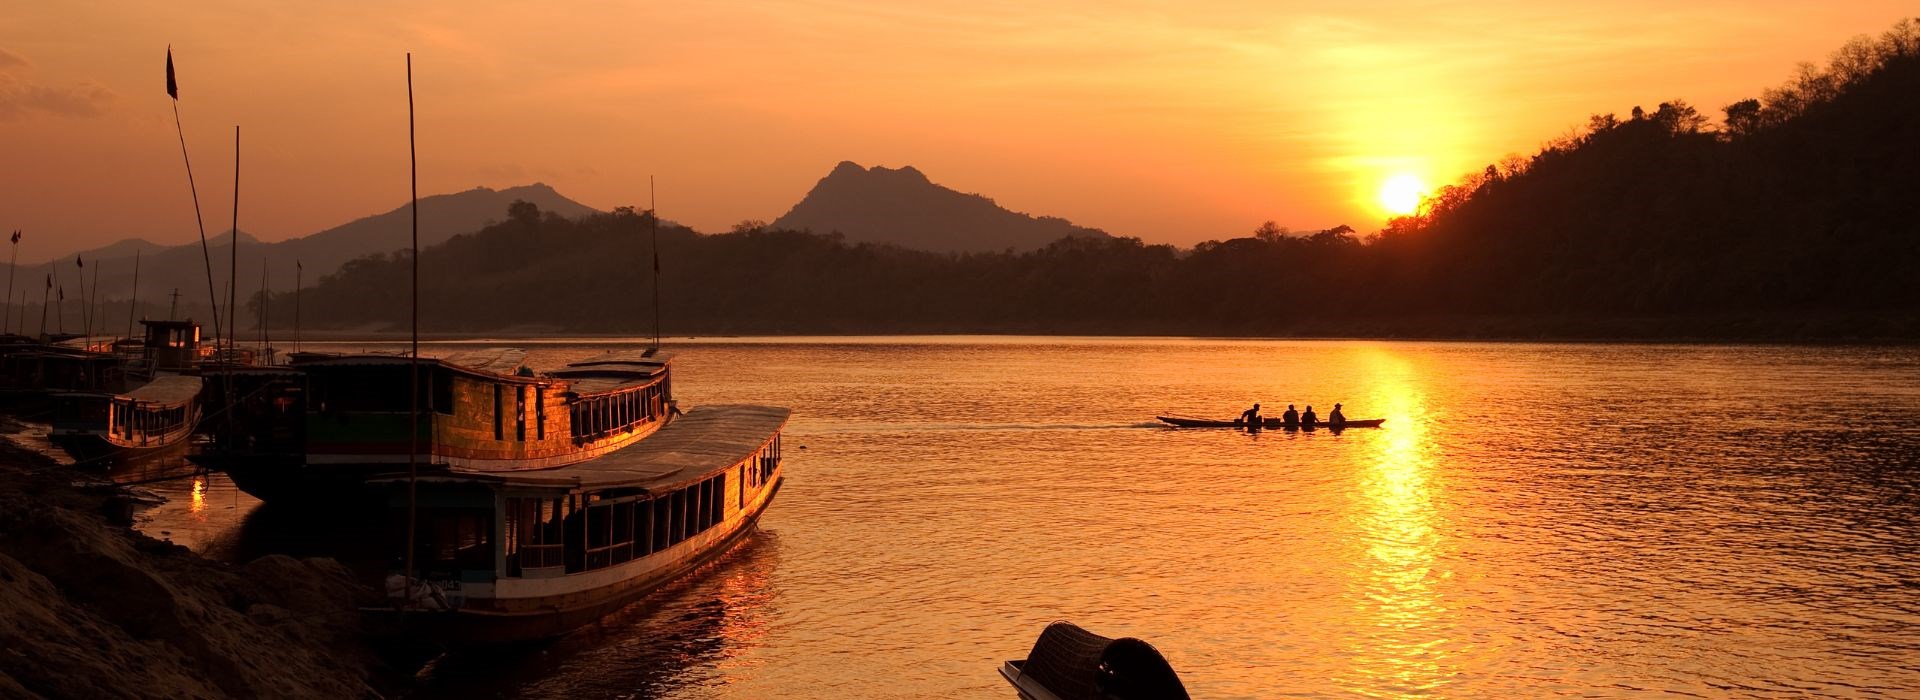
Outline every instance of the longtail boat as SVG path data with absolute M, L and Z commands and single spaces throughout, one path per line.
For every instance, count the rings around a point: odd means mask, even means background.
M 193 459 L 210 468 L 227 472 L 238 487 L 263 500 L 309 500 L 362 491 L 367 478 L 408 465 L 410 449 L 417 449 L 417 469 L 507 472 L 563 467 L 604 456 L 640 441 L 665 425 L 674 409 L 670 393 L 670 355 L 637 351 L 611 352 L 543 374 L 525 365 L 523 350 L 490 348 L 419 360 L 419 424 L 410 432 L 412 359 L 405 356 L 296 354 L 285 369 L 233 369 L 235 425 L 230 435 L 220 421 L 209 422 L 216 433 L 214 446 Z
M 711 406 L 690 411 L 639 444 L 598 459 L 542 469 L 495 471 L 460 465 L 412 478 L 399 473 L 371 480 L 371 486 L 388 488 L 390 507 L 402 517 L 409 505 L 408 484 L 418 512 L 414 575 L 397 569 L 387 577 L 388 604 L 366 610 L 373 617 L 458 646 L 554 638 L 614 611 L 728 551 L 751 532 L 781 486 L 781 432 L 790 415 L 789 409 L 760 406 Z
M 1324 428 L 1332 430 L 1340 430 L 1350 428 L 1376 428 L 1382 425 L 1386 419 L 1346 420 L 1339 424 L 1322 420 L 1309 424 L 1297 423 L 1287 424 L 1281 418 L 1263 418 L 1257 427 L 1266 429 L 1309 430 Z M 1157 419 L 1172 426 L 1187 428 L 1249 428 L 1248 424 L 1241 420 L 1220 420 L 1161 415 Z

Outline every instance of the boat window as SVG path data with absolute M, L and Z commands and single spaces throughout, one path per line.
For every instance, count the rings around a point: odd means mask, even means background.
M 493 417 L 494 437 L 495 441 L 504 441 L 504 434 L 503 387 L 496 384 L 493 388 Z
M 556 499 L 532 498 L 507 498 L 505 513 L 505 552 L 508 576 L 521 576 L 524 569 L 563 566 L 562 550 L 563 524 L 559 517 L 560 501 Z
M 425 578 L 456 578 L 462 570 L 492 572 L 494 568 L 494 548 L 491 540 L 494 514 L 490 508 L 435 508 L 422 511 L 416 539 L 415 565 Z M 404 510 L 396 514 L 404 520 Z
M 546 425 L 545 393 L 542 387 L 534 387 L 536 410 L 536 440 L 545 440 L 546 436 Z
M 686 489 L 674 491 L 671 498 L 672 506 L 672 536 L 669 540 L 676 544 L 686 538 L 688 532 L 686 515 L 688 508 Z
M 634 503 L 624 502 L 613 506 L 611 530 L 611 558 L 613 564 L 623 563 L 633 558 L 633 521 Z
M 663 550 L 671 546 L 671 500 L 670 496 L 651 501 L 652 522 L 651 539 L 653 544 L 649 553 Z
M 518 384 L 515 388 L 516 441 L 525 441 L 527 436 L 526 423 L 526 411 L 527 407 L 526 392 L 526 386 Z
M 653 501 L 649 500 L 634 502 L 633 528 L 634 554 L 636 558 L 648 555 L 653 551 L 652 524 L 653 519 L 652 508 Z

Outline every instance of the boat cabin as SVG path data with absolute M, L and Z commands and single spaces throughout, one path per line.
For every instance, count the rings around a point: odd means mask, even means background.
M 183 321 L 164 321 L 144 320 L 140 321 L 144 329 L 144 358 L 151 369 L 180 371 L 193 368 L 199 361 L 201 354 L 201 326 L 190 319 Z
M 306 376 L 305 438 L 307 463 L 353 465 L 407 464 L 411 438 L 416 440 L 422 463 L 475 470 L 544 469 L 591 459 L 633 443 L 665 424 L 670 408 L 668 358 L 626 358 L 619 353 L 567 367 L 549 375 L 538 375 L 525 365 L 523 351 L 498 349 L 419 359 L 419 429 L 410 439 L 412 359 L 394 355 L 298 356 L 293 366 Z
M 787 409 L 756 406 L 723 406 L 695 409 L 643 442 L 603 458 L 554 469 L 508 472 L 478 472 L 458 468 L 413 479 L 417 517 L 413 591 L 388 588 L 400 605 L 430 610 L 482 612 L 501 622 L 519 615 L 527 626 L 493 632 L 506 637 L 525 637 L 527 630 L 556 634 L 640 595 L 724 550 L 754 522 L 773 497 L 780 479 L 781 431 L 790 414 Z M 408 477 L 396 474 L 372 482 L 387 489 L 397 533 L 405 531 Z M 400 563 L 407 548 L 400 541 L 394 561 Z

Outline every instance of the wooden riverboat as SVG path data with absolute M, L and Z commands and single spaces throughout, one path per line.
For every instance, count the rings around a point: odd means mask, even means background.
M 160 376 L 131 391 L 113 395 L 90 393 L 67 394 L 58 396 L 48 439 L 82 461 L 138 457 L 185 446 L 199 422 L 201 377 L 169 374 Z
M 287 368 L 269 374 L 242 367 L 231 371 L 240 403 L 230 432 L 224 421 L 210 421 L 215 446 L 194 459 L 210 468 L 226 471 L 240 488 L 264 500 L 316 500 L 359 492 L 367 477 L 407 467 L 410 457 L 420 468 L 491 472 L 550 469 L 595 459 L 639 442 L 667 423 L 672 411 L 669 354 L 638 351 L 608 353 L 541 375 L 524 364 L 524 351 L 494 348 L 419 360 L 419 424 L 410 432 L 412 359 L 395 355 L 295 355 Z M 259 401 L 260 394 L 241 390 L 249 381 L 280 384 L 260 389 L 273 394 L 270 402 Z M 262 433 L 278 437 L 262 441 Z
M 1351 428 L 1378 428 L 1384 423 L 1384 419 L 1347 420 L 1338 425 L 1323 420 L 1310 424 L 1287 424 L 1280 418 L 1268 417 L 1263 419 L 1258 427 L 1267 429 L 1310 430 L 1321 428 L 1332 430 L 1341 430 Z M 1250 427 L 1242 420 L 1218 420 L 1162 415 L 1156 419 L 1175 427 L 1192 428 L 1245 428 Z
M 387 578 L 388 605 L 366 611 L 377 620 L 459 646 L 555 638 L 631 603 L 731 549 L 750 534 L 782 484 L 780 434 L 790 415 L 789 409 L 759 406 L 713 406 L 692 410 L 641 443 L 600 459 L 546 469 L 495 471 L 453 466 L 411 478 L 396 474 L 370 482 L 385 488 L 393 514 L 402 526 L 389 529 L 401 539 L 410 498 L 417 509 L 414 578 L 397 569 Z M 395 560 L 406 552 L 403 538 Z

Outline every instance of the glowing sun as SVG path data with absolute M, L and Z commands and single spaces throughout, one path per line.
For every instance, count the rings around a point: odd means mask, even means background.
M 1417 211 L 1427 190 L 1426 184 L 1417 176 L 1409 173 L 1401 173 L 1388 178 L 1382 185 L 1378 193 L 1378 202 L 1386 212 L 1398 216 L 1413 214 Z

